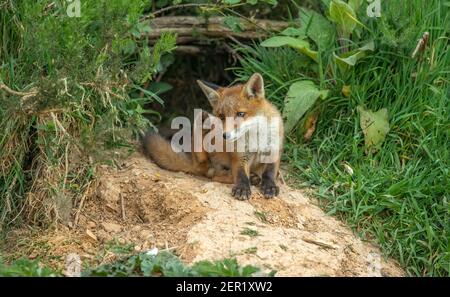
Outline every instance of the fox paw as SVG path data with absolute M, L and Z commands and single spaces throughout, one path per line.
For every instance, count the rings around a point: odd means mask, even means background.
M 261 183 L 261 179 L 258 175 L 254 174 L 251 174 L 250 179 L 250 181 L 251 185 L 256 186 L 257 186 Z
M 261 186 L 262 193 L 263 193 L 265 198 L 272 198 L 279 195 L 279 188 L 275 183 L 273 180 L 263 180 Z
M 239 185 L 235 185 L 232 190 L 232 196 L 238 199 L 239 200 L 244 200 L 249 199 L 251 195 L 251 191 L 250 186 L 249 184 L 237 184 Z

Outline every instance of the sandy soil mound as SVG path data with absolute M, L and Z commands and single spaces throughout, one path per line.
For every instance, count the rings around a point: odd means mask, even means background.
M 383 259 L 376 247 L 362 241 L 340 222 L 324 213 L 299 191 L 282 185 L 279 197 L 269 200 L 264 198 L 254 186 L 251 200 L 241 202 L 231 197 L 231 186 L 212 182 L 208 180 L 163 170 L 139 154 L 135 154 L 117 169 L 105 166 L 101 168 L 99 185 L 95 192 L 85 200 L 84 205 L 78 216 L 78 223 L 72 228 L 53 232 L 43 239 L 49 247 L 48 252 L 53 258 L 64 257 L 69 253 L 75 252 L 85 259 L 92 259 L 101 246 L 114 239 L 123 244 L 133 244 L 135 251 L 144 251 L 155 247 L 172 250 L 189 264 L 204 259 L 210 260 L 236 257 L 240 265 L 251 264 L 262 268 L 267 271 L 276 270 L 278 276 L 396 276 L 404 273 L 394 261 Z

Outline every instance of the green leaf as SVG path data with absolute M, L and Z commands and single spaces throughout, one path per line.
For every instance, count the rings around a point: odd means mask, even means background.
M 169 3 L 169 1 L 167 0 L 157 0 L 156 2 L 156 6 L 157 8 L 161 8 L 168 5 Z
M 258 0 L 248 0 L 245 2 L 251 5 L 256 5 L 258 2 Z
M 316 62 L 318 62 L 318 52 L 310 49 L 309 46 L 308 47 L 300 48 L 298 48 L 299 51 L 309 57 Z
M 277 0 L 262 0 L 262 2 L 265 2 L 273 6 L 275 6 L 279 3 L 278 2 Z
M 339 68 L 341 72 L 341 73 L 345 73 L 352 67 L 356 65 L 358 61 L 366 56 L 368 51 L 374 51 L 375 48 L 373 40 L 367 43 L 367 44 L 360 48 L 343 54 L 341 56 L 337 56 L 334 52 L 333 54 L 335 61 Z
M 169 84 L 165 82 L 152 82 L 148 88 L 148 92 L 149 91 L 157 95 L 159 95 L 168 91 L 169 91 L 173 88 L 172 85 Z
M 266 40 L 261 43 L 261 46 L 268 47 L 279 47 L 287 45 L 293 47 L 299 48 L 302 47 L 309 46 L 309 44 L 307 41 L 300 39 L 287 36 L 276 36 L 270 38 Z
M 10 265 L 6 265 L 2 263 L 0 258 L 0 277 L 49 277 L 60 276 L 56 272 L 51 269 L 47 267 L 42 267 L 38 261 L 32 261 L 25 258 L 19 258 L 11 263 Z
M 297 37 L 301 39 L 305 38 L 306 37 L 305 30 L 302 28 L 297 28 L 289 27 L 285 29 L 279 34 L 281 34 L 285 36 Z
M 311 81 L 305 80 L 296 82 L 291 85 L 287 94 L 284 100 L 285 104 L 283 112 L 283 116 L 286 120 L 285 127 L 286 133 L 290 132 L 294 129 L 298 122 L 303 116 L 314 104 L 318 98 L 325 99 L 328 95 L 328 90 L 319 90 L 316 85 Z
M 360 116 L 360 125 L 363 131 L 365 142 L 366 151 L 370 151 L 374 152 L 382 148 L 380 147 L 384 141 L 386 136 L 390 129 L 389 125 L 388 116 L 388 112 L 386 108 L 381 109 L 375 112 L 370 110 L 366 110 L 363 106 L 357 106 Z
M 253 274 L 258 272 L 261 270 L 258 268 L 250 265 L 246 265 L 248 266 L 243 267 L 241 273 L 240 271 L 240 275 L 244 276 L 245 277 L 249 277 L 253 275 Z
M 146 33 L 151 32 L 152 29 L 151 29 L 150 25 L 146 22 L 141 22 L 136 25 L 137 30 L 141 33 Z
M 324 3 L 322 4 L 326 6 L 326 8 L 329 8 L 331 0 L 321 0 L 322 3 Z
M 136 49 L 136 45 L 135 41 L 130 38 L 128 38 L 123 41 L 122 50 L 124 54 L 129 55 L 134 53 Z
M 240 18 L 233 16 L 226 16 L 223 21 L 223 24 L 228 27 L 234 32 L 242 32 L 241 21 L 240 23 Z
M 133 26 L 130 30 L 130 32 L 134 37 L 139 38 L 141 37 L 141 33 L 138 26 Z
M 141 254 L 140 256 L 139 254 L 140 262 L 140 270 L 142 271 L 143 275 L 143 276 L 147 276 L 147 277 L 152 275 L 154 271 L 155 265 L 155 256 L 145 255 L 147 254 Z
M 133 85 L 134 88 L 138 90 L 143 92 L 143 93 L 149 97 L 154 99 L 156 101 L 162 105 L 164 105 L 164 101 L 156 94 L 148 90 L 144 89 L 137 85 Z
M 318 13 L 312 10 L 304 8 L 300 8 L 300 19 L 301 27 L 309 38 L 314 41 L 321 50 L 326 50 L 330 48 L 334 42 L 336 32 L 334 27 L 325 17 Z
M 276 36 L 266 40 L 261 43 L 261 46 L 268 47 L 274 47 L 289 46 L 298 50 L 312 59 L 316 62 L 318 61 L 318 52 L 310 49 L 310 46 L 308 42 L 302 39 L 290 37 L 291 36 Z
M 355 12 L 351 6 L 341 0 L 332 0 L 330 4 L 329 11 L 330 19 L 337 24 L 338 24 L 343 33 L 345 37 L 349 36 L 353 31 L 358 23 Z
M 355 13 L 357 13 L 359 9 L 360 8 L 363 1 L 364 0 L 349 0 L 348 3 L 348 5 L 352 8 Z
M 231 5 L 237 4 L 241 2 L 241 0 L 223 0 L 222 2 L 226 4 Z

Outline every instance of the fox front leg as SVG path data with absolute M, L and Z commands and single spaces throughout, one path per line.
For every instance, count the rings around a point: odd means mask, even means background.
M 278 172 L 278 163 L 270 163 L 272 164 L 267 164 L 265 169 L 262 175 L 261 182 L 261 188 L 263 195 L 264 193 L 265 198 L 272 198 L 279 195 L 279 188 L 276 184 L 275 180 Z
M 251 194 L 250 182 L 249 175 L 249 166 L 248 161 L 246 157 L 242 157 L 232 161 L 232 171 L 235 184 L 232 190 L 232 196 L 240 200 L 245 200 L 250 198 Z

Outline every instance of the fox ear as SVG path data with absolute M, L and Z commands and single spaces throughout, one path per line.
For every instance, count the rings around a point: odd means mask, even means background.
M 257 98 L 264 98 L 265 94 L 264 89 L 264 84 L 262 76 L 258 73 L 254 73 L 245 85 L 244 90 L 246 97 L 250 99 Z
M 196 81 L 208 99 L 210 103 L 213 107 L 215 106 L 220 97 L 216 90 L 220 87 L 219 86 L 206 82 L 199 80 Z

